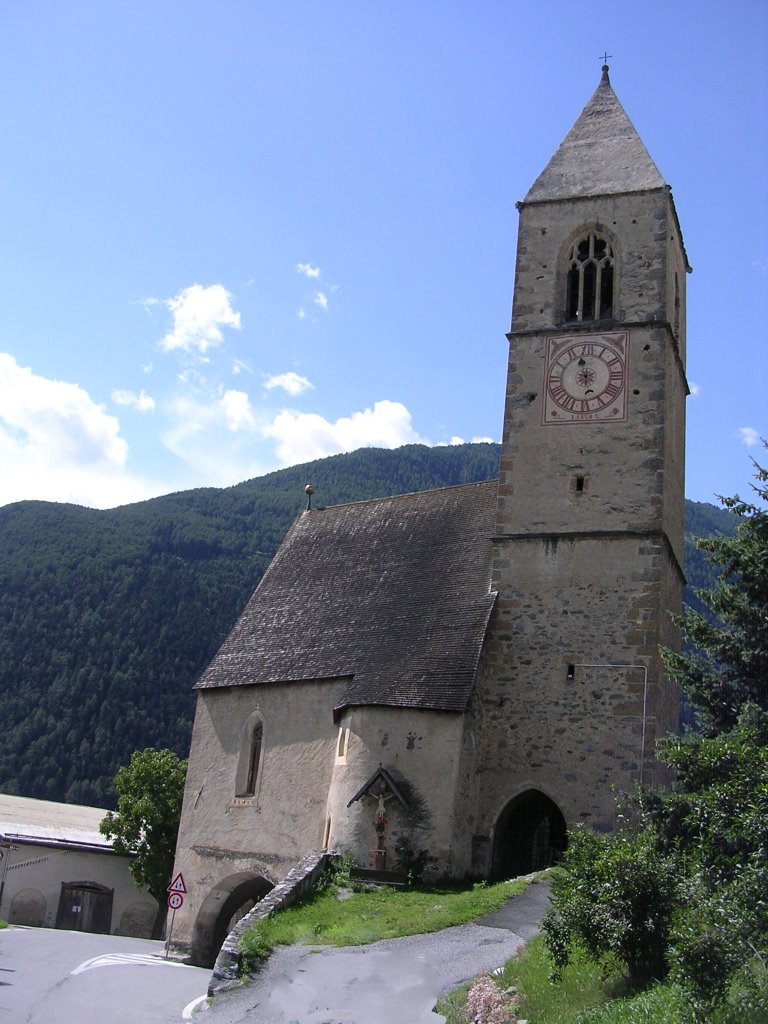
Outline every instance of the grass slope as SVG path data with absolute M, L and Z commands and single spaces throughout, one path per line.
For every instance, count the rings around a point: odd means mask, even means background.
M 300 903 L 250 927 L 242 937 L 240 947 L 246 963 L 252 964 L 267 956 L 275 946 L 299 943 L 344 946 L 367 944 L 378 940 L 431 932 L 471 921 L 502 906 L 510 897 L 525 890 L 526 882 L 519 880 L 487 885 L 479 883 L 467 889 L 458 886 L 418 887 L 402 890 L 379 887 L 354 891 L 336 882 L 329 884 Z
M 552 965 L 540 936 L 528 944 L 523 954 L 507 963 L 502 974 L 494 979 L 502 991 L 514 986 L 521 994 L 521 1002 L 516 1012 L 520 1018 L 529 1020 L 534 1024 L 680 1024 L 677 992 L 672 986 L 660 985 L 639 994 L 627 994 L 625 981 L 618 973 L 610 971 L 609 965 L 600 965 L 579 959 L 564 971 L 562 981 L 554 984 L 550 979 Z M 466 1002 L 470 983 L 438 1001 L 437 1009 L 446 1017 L 447 1024 L 468 1024 Z
M 240 946 L 245 971 L 255 968 L 276 946 L 294 944 L 347 946 L 368 944 L 383 939 L 430 932 L 472 921 L 499 908 L 512 896 L 524 890 L 527 882 L 518 880 L 491 885 L 419 887 L 403 890 L 380 888 L 351 889 L 343 871 L 328 880 L 302 902 L 250 927 L 243 935 Z M 626 980 L 607 963 L 597 964 L 579 958 L 564 971 L 562 981 L 554 983 L 549 979 L 553 967 L 541 937 L 531 941 L 521 955 L 507 962 L 502 973 L 493 979 L 502 991 L 513 987 L 522 994 L 517 1016 L 539 1024 L 683 1024 L 678 1009 L 678 991 L 671 985 L 658 985 L 644 993 L 628 993 Z M 437 1007 L 449 1024 L 468 1024 L 466 1002 L 470 983 L 439 1000 Z

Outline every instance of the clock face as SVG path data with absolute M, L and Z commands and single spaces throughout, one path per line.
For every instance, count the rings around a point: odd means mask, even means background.
M 574 335 L 547 339 L 547 355 L 545 375 L 545 398 L 542 422 L 547 424 L 589 421 L 625 421 L 627 414 L 627 332 L 612 332 L 598 335 Z

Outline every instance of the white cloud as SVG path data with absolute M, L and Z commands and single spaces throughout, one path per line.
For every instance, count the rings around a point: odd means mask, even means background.
M 300 307 L 297 313 L 297 315 L 300 320 L 304 320 L 306 317 L 306 312 L 304 308 Z
M 232 295 L 220 284 L 205 286 L 195 284 L 184 289 L 172 298 L 163 301 L 173 316 L 173 329 L 160 340 L 159 347 L 166 351 L 179 349 L 186 352 L 203 354 L 210 348 L 222 344 L 223 337 L 220 327 L 241 328 L 240 314 L 233 310 L 231 303 Z
M 0 353 L 0 417 L 4 452 L 23 453 L 30 458 L 54 465 L 57 461 L 83 465 L 87 464 L 120 467 L 125 463 L 128 445 L 119 435 L 119 422 L 90 398 L 80 386 L 35 375 L 30 368 L 19 367 L 12 355 Z
M 314 387 L 306 377 L 301 376 L 294 372 L 290 371 L 279 375 L 270 376 L 265 383 L 265 387 L 269 390 L 276 388 L 281 388 L 291 395 L 296 396 Z
M 701 389 L 699 385 L 693 382 L 689 382 L 689 389 L 691 397 L 697 397 L 701 393 Z
M 248 395 L 242 391 L 231 389 L 218 392 L 208 400 L 185 396 L 178 397 L 168 404 L 167 410 L 173 422 L 172 426 L 165 434 L 163 439 L 169 449 L 186 461 L 190 461 L 189 457 L 181 449 L 181 443 L 193 436 L 223 428 L 231 433 L 248 432 L 255 432 L 258 426 Z
M 116 404 L 136 408 L 138 411 L 143 412 L 154 410 L 156 404 L 154 399 L 150 396 L 142 389 L 138 395 L 130 390 L 117 389 L 112 391 L 111 398 Z
M 316 291 L 313 299 L 314 303 L 324 310 L 328 310 L 328 301 L 327 297 L 324 293 L 320 291 Z
M 248 395 L 244 391 L 232 390 L 226 390 L 221 397 L 220 404 L 227 430 L 233 433 L 244 431 L 252 431 L 256 429 L 256 420 L 253 413 Z
M 760 442 L 760 435 L 758 431 L 751 427 L 742 427 L 738 429 L 742 442 L 747 447 L 752 447 L 756 445 Z
M 392 449 L 408 443 L 425 443 L 412 427 L 410 411 L 399 402 L 384 400 L 374 404 L 374 407 L 331 422 L 317 414 L 284 411 L 277 415 L 272 423 L 261 429 L 265 436 L 275 439 L 278 457 L 285 466 L 363 447 L 379 446 Z
M 196 369 L 188 366 L 177 374 L 177 380 L 182 384 L 198 392 L 207 388 L 208 384 L 207 379 L 201 372 Z
M 454 436 L 447 442 L 438 442 L 434 447 L 442 447 L 462 445 L 467 443 L 465 439 L 459 436 Z M 494 439 L 486 436 L 473 436 L 470 443 L 494 443 Z
M 230 388 L 205 400 L 187 395 L 178 397 L 166 407 L 173 424 L 163 433 L 162 441 L 169 450 L 193 470 L 195 478 L 213 486 L 229 486 L 273 469 L 275 464 L 266 464 L 254 458 L 254 435 L 261 436 L 261 428 L 247 394 Z
M 70 502 L 103 508 L 141 499 L 162 492 L 160 487 L 131 476 L 125 469 L 128 451 L 127 443 L 120 435 L 119 420 L 109 414 L 78 385 L 42 377 L 19 365 L 10 354 L 0 352 L 0 504 L 28 499 Z
M 298 263 L 294 266 L 297 272 L 309 278 L 315 279 L 319 278 L 321 272 L 319 267 L 315 267 L 308 263 Z

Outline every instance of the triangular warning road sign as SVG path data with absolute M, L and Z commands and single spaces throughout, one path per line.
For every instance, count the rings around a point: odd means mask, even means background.
M 184 881 L 183 876 L 180 872 L 166 890 L 170 893 L 179 893 L 186 894 L 187 890 Z

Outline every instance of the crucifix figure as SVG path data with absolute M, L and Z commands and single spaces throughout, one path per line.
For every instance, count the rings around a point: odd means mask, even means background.
M 386 785 L 383 780 L 379 782 L 378 793 L 369 791 L 366 795 L 377 801 L 377 808 L 375 818 L 376 821 L 383 821 L 385 816 L 385 802 L 391 798 L 393 794 L 386 792 Z

